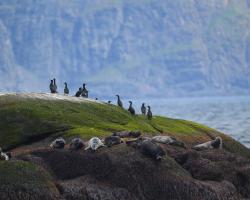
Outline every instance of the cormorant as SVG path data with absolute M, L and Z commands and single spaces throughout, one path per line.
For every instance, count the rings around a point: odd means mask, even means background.
M 80 96 L 82 93 L 82 88 L 80 87 L 78 91 L 77 91 L 75 95 L 76 97 L 80 97 Z
M 148 107 L 147 116 L 147 117 L 150 121 L 152 118 L 152 114 L 150 106 L 146 106 Z
M 117 105 L 122 108 L 123 108 L 123 104 L 121 100 L 120 101 L 120 96 L 118 95 L 116 95 L 118 99 L 117 100 Z
M 50 87 L 51 94 L 52 93 L 54 93 L 54 87 L 53 80 L 51 80 Z
M 130 105 L 128 109 L 129 112 L 133 115 L 135 115 L 135 110 L 132 106 L 132 101 L 129 101 Z
M 54 81 L 53 85 L 54 83 L 53 88 L 54 86 L 54 93 L 57 93 L 57 89 L 56 80 L 54 77 L 53 81 Z
M 88 90 L 86 89 L 86 85 L 84 82 L 81 96 L 87 98 L 88 98 Z
M 146 110 L 145 103 L 142 103 L 141 109 L 142 115 L 146 115 Z
M 67 86 L 67 83 L 65 81 L 64 85 L 65 83 L 64 94 L 67 95 L 69 94 L 69 90 Z

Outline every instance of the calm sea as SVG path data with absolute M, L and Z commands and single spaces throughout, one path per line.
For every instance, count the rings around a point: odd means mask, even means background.
M 195 98 L 180 98 L 160 99 L 142 100 L 135 102 L 136 111 L 139 110 L 140 105 L 139 104 L 143 101 L 149 105 L 151 105 L 152 111 L 154 114 L 161 115 L 173 118 L 177 118 L 195 121 L 206 125 L 216 129 L 225 133 L 231 136 L 249 148 L 250 148 L 250 96 L 245 96 L 243 97 L 217 97 Z

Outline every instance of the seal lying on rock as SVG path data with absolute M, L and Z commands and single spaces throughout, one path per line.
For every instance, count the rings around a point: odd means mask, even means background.
M 162 148 L 162 147 L 153 142 L 147 138 L 139 138 L 136 140 L 132 141 L 128 141 L 125 143 L 129 146 L 131 146 L 140 150 L 142 153 L 143 154 L 152 158 L 160 161 L 165 154 L 166 156 L 166 154 Z
M 119 136 L 120 138 L 124 138 L 128 137 L 137 138 L 141 135 L 141 132 L 139 131 L 123 131 L 114 133 L 113 134 L 112 136 Z
M 214 140 L 210 141 L 197 145 L 191 148 L 197 150 L 212 149 L 222 149 L 222 138 L 220 137 L 216 137 Z
M 54 140 L 50 145 L 51 148 L 56 149 L 63 149 L 66 143 L 64 139 L 62 138 L 58 138 Z
M 95 151 L 96 150 L 100 147 L 106 146 L 102 143 L 102 142 L 98 137 L 95 137 L 91 138 L 88 142 L 88 146 L 84 149 L 86 150 L 90 149 L 90 148 Z
M 152 158 L 156 160 L 161 160 L 164 155 L 166 154 L 162 148 L 160 146 L 149 140 L 144 140 L 140 145 L 140 149 L 143 154 Z
M 72 140 L 69 146 L 70 151 L 71 150 L 77 150 L 83 148 L 85 146 L 83 140 L 79 138 L 75 138 L 73 139 Z
M 0 147 L 0 160 L 6 160 L 6 161 L 10 159 L 11 157 L 11 153 L 7 152 L 9 153 L 4 153 Z
M 104 144 L 109 147 L 112 147 L 110 146 L 121 144 L 123 142 L 119 136 L 108 136 L 110 137 L 106 137 L 104 141 Z
M 169 136 L 154 136 L 152 139 L 153 142 L 161 143 L 166 144 L 177 146 L 184 147 L 185 149 L 185 143 L 184 143 L 180 141 L 176 140 L 176 138 Z

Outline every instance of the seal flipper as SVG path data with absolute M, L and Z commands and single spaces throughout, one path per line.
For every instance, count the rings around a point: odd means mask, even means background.
M 87 150 L 91 148 L 89 144 L 84 150 Z

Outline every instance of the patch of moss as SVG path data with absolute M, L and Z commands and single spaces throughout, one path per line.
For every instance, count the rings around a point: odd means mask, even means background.
M 3 187 L 3 188 L 7 187 L 10 189 L 34 188 L 32 187 L 40 188 L 55 188 L 54 184 L 52 183 L 52 179 L 48 173 L 43 170 L 39 167 L 31 163 L 22 161 L 3 161 L 1 162 L 0 163 L 0 176 L 1 174 L 0 183 L 0 188 Z

